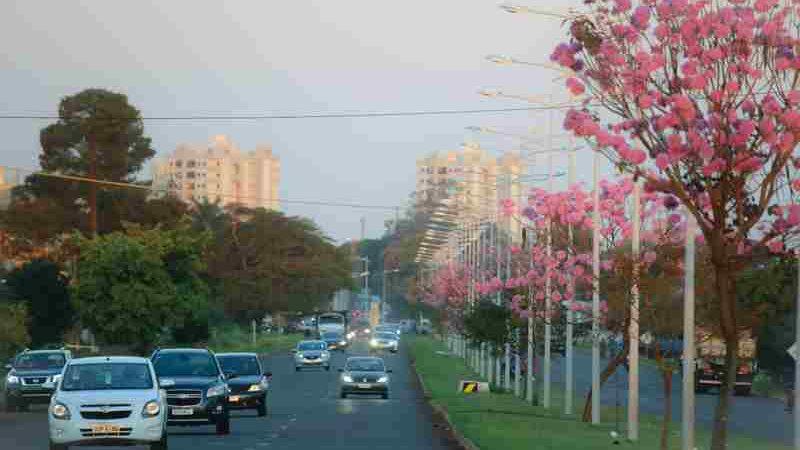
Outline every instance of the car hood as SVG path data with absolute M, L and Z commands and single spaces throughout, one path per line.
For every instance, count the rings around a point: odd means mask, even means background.
M 166 377 L 159 377 L 160 380 L 172 380 L 175 384 L 172 386 L 165 386 L 165 389 L 171 390 L 178 389 L 202 389 L 218 383 L 220 378 L 216 377 Z
M 350 375 L 350 376 L 356 379 L 366 377 L 382 377 L 388 375 L 384 372 L 368 371 L 351 371 L 346 373 Z
M 10 373 L 11 375 L 15 375 L 21 377 L 40 377 L 56 375 L 60 374 L 62 372 L 62 368 L 57 369 L 42 370 L 24 369 L 12 369 Z
M 298 351 L 297 355 L 301 355 L 304 357 L 319 357 L 322 355 L 322 351 L 316 350 L 309 350 L 307 351 Z
M 228 380 L 227 383 L 230 386 L 248 386 L 254 384 L 258 384 L 261 380 L 263 376 L 257 375 L 250 375 L 246 376 L 239 376 L 233 379 Z
M 58 391 L 56 398 L 60 402 L 64 403 L 68 406 L 95 405 L 128 404 L 138 407 L 142 407 L 148 401 L 158 398 L 158 392 L 154 389 L 125 389 L 121 390 L 105 390 L 83 391 Z

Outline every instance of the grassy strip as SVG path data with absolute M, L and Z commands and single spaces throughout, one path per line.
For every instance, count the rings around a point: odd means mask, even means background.
M 574 417 L 561 415 L 563 401 L 562 392 L 554 391 L 554 407 L 549 410 L 527 404 L 512 394 L 502 393 L 467 395 L 458 392 L 458 381 L 465 379 L 480 379 L 477 375 L 471 372 L 460 358 L 437 354 L 436 350 L 446 350 L 443 344 L 428 337 L 410 337 L 409 342 L 417 370 L 422 377 L 425 388 L 431 393 L 431 402 L 446 408 L 454 427 L 483 450 L 547 450 L 551 449 L 600 450 L 623 448 L 649 450 L 660 448 L 660 427 L 659 418 L 643 415 L 640 420 L 640 441 L 632 443 L 623 440 L 616 446 L 609 433 L 615 429 L 613 424 L 592 425 L 581 422 Z M 786 446 L 762 443 L 744 436 L 735 436 L 730 439 L 729 448 L 739 450 L 786 450 Z M 673 427 L 670 438 L 670 449 L 680 449 L 679 427 Z M 705 430 L 698 430 L 698 450 L 708 448 L 709 436 Z M 603 417 L 614 417 L 614 408 L 604 408 Z M 624 411 L 619 415 L 625 417 Z
M 303 339 L 303 334 L 259 334 L 254 344 L 251 335 L 238 327 L 229 327 L 225 329 L 216 330 L 207 346 L 216 353 L 231 352 L 245 352 L 266 353 L 287 351 L 296 346 L 297 342 Z

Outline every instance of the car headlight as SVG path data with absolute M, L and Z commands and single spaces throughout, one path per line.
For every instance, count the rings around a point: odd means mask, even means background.
M 9 384 L 18 384 L 19 382 L 19 377 L 12 375 L 9 374 L 6 378 L 6 383 Z
M 376 339 L 372 339 L 371 341 L 370 339 L 370 345 L 372 346 L 376 346 L 378 345 L 378 341 Z
M 54 384 L 59 382 L 62 378 L 62 375 L 58 374 L 57 375 L 53 375 L 50 379 Z
M 351 383 L 353 382 L 353 380 L 352 376 L 348 375 L 342 375 L 342 379 L 344 382 Z
M 321 358 L 324 359 L 328 359 L 330 356 L 329 352 L 325 351 L 321 353 Z
M 344 341 L 340 341 L 339 344 L 340 345 L 344 346 L 345 344 L 346 346 L 347 342 L 343 340 Z
M 258 392 L 263 390 L 263 386 L 259 383 L 260 384 L 254 384 L 249 387 L 248 392 Z
M 364 333 L 368 334 L 370 333 L 370 329 L 366 329 L 365 328 Z
M 227 386 L 223 384 L 219 384 L 211 387 L 208 389 L 206 394 L 208 398 L 209 397 L 221 396 L 227 394 Z
M 157 400 L 149 400 L 144 406 L 142 412 L 142 417 L 152 417 L 156 416 L 160 413 L 161 409 L 160 405 Z
M 379 383 L 387 383 L 389 379 L 388 376 L 382 376 L 376 381 Z
M 69 420 L 71 415 L 69 410 L 65 404 L 59 402 L 55 402 L 51 408 L 51 413 L 53 418 L 60 420 Z

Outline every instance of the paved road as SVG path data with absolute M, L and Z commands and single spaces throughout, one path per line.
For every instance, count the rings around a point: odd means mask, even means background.
M 784 412 L 784 405 L 780 400 L 751 396 L 749 397 L 734 397 L 732 414 L 730 420 L 730 429 L 761 439 L 792 444 L 792 416 Z M 644 364 L 640 365 L 640 403 L 642 412 L 661 415 L 664 397 L 663 382 L 660 374 L 653 365 Z M 605 384 L 602 394 L 602 403 L 609 405 L 619 404 L 625 407 L 627 396 L 627 373 L 623 368 Z M 584 399 L 591 386 L 591 353 L 581 349 L 576 351 L 575 368 L 575 380 L 576 392 Z M 698 425 L 710 427 L 713 422 L 713 414 L 718 398 L 716 393 L 697 395 L 696 412 Z M 673 419 L 679 422 L 681 414 L 681 382 L 680 373 L 673 376 Z M 553 379 L 557 382 L 564 381 L 563 358 L 555 358 L 553 366 Z M 615 417 L 604 417 L 603 421 L 614 421 Z M 625 422 L 624 412 L 619 421 Z M 602 368 L 608 362 L 604 358 Z
M 265 366 L 274 373 L 270 404 L 270 414 L 265 418 L 257 418 L 254 412 L 235 412 L 231 435 L 215 436 L 213 427 L 170 427 L 169 445 L 171 450 L 233 449 L 241 450 L 272 449 L 300 450 L 317 449 L 379 450 L 400 449 L 430 449 L 441 450 L 454 448 L 448 435 L 432 426 L 430 410 L 423 400 L 415 379 L 412 375 L 405 350 L 386 357 L 388 367 L 393 369 L 390 398 L 384 401 L 378 397 L 354 397 L 338 399 L 338 373 L 334 368 L 330 372 L 311 370 L 295 373 L 290 354 L 281 354 L 265 358 Z M 30 450 L 47 448 L 46 408 L 33 406 L 29 413 L 10 414 L 0 413 L 0 449 Z M 360 342 L 349 354 L 365 354 L 366 347 Z M 342 367 L 345 356 L 337 353 L 334 357 L 334 367 Z

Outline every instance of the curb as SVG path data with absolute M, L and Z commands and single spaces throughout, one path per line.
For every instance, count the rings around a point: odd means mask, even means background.
M 480 450 L 480 448 L 458 430 L 453 423 L 445 407 L 431 402 L 432 398 L 432 394 L 423 382 L 423 378 L 416 368 L 415 361 L 412 355 L 410 359 L 410 366 L 416 375 L 419 385 L 422 389 L 424 398 L 435 413 L 440 415 L 448 425 L 453 436 L 458 443 L 463 449 L 470 450 Z

